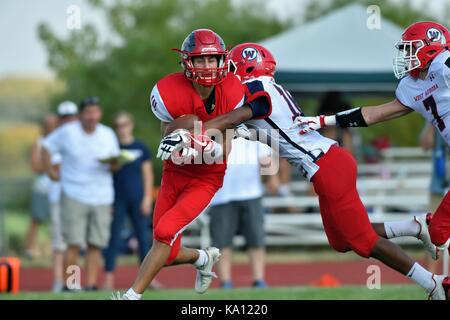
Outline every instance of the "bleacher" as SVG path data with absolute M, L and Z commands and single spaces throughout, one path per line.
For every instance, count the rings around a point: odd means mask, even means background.
M 372 222 L 377 222 L 409 218 L 417 213 L 423 213 L 427 211 L 429 196 L 428 190 L 431 174 L 431 154 L 418 148 L 390 148 L 383 151 L 383 159 L 380 163 L 372 164 L 359 164 L 358 169 L 357 187 Z M 266 196 L 263 200 L 263 206 L 267 212 L 265 216 L 266 242 L 268 246 L 303 246 L 326 245 L 327 241 L 322 224 L 317 196 L 308 195 L 312 185 L 299 176 L 295 175 L 291 184 L 292 195 L 287 197 Z M 202 214 L 189 228 L 183 240 L 186 245 L 206 247 L 210 244 L 207 214 Z M 415 238 L 404 238 L 395 240 L 399 243 L 420 244 Z M 243 245 L 244 239 L 240 236 L 236 236 L 234 240 L 235 245 Z M 280 213 L 279 208 L 290 208 Z M 307 207 L 308 213 L 304 212 Z M 278 208 L 277 213 L 273 211 Z

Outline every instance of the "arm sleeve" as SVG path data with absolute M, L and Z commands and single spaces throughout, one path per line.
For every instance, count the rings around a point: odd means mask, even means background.
M 155 116 L 160 120 L 164 122 L 170 122 L 174 120 L 174 119 L 166 107 L 158 89 L 157 85 L 155 85 L 152 90 L 150 97 L 150 100 L 151 108 Z
M 272 109 L 272 105 L 270 96 L 265 90 L 263 82 L 258 80 L 256 80 L 245 83 L 246 95 L 246 99 L 245 103 L 249 105 L 252 110 L 253 114 L 253 119 L 261 119 L 265 118 L 271 114 Z

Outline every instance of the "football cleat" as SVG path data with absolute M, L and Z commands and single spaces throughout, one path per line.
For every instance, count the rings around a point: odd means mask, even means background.
M 121 291 L 116 291 L 118 292 L 113 292 L 110 297 L 110 300 L 129 300 L 125 294 L 122 295 L 120 292 Z
M 432 214 L 428 213 L 427 214 L 414 216 L 414 221 L 419 224 L 420 229 L 419 230 L 419 234 L 418 232 L 417 238 L 422 241 L 425 246 L 425 247 L 430 253 L 433 259 L 433 260 L 437 260 L 439 257 L 439 251 L 436 247 L 431 241 L 430 235 L 428 229 L 428 225 L 432 218 Z
M 204 250 L 208 257 L 208 262 L 202 267 L 198 268 L 196 276 L 195 285 L 195 289 L 197 293 L 201 294 L 205 292 L 209 287 L 212 281 L 212 277 L 217 278 L 217 276 L 212 270 L 214 264 L 218 261 L 221 254 L 220 253 L 219 248 L 211 247 Z
M 448 277 L 444 275 L 438 275 L 432 274 L 432 278 L 435 284 L 435 286 L 431 292 L 429 294 L 428 299 L 431 300 L 450 300 L 450 277 Z
M 446 300 L 450 300 L 450 277 L 447 276 L 442 282 L 442 286 L 444 290 L 445 294 Z

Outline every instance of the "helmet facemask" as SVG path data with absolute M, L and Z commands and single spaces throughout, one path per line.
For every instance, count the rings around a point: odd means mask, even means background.
M 249 77 L 243 76 L 242 78 L 241 75 L 242 63 L 233 61 L 232 59 L 228 59 L 228 72 L 230 72 L 234 74 L 240 81 L 244 81 L 249 79 Z
M 218 84 L 225 79 L 228 69 L 228 64 L 226 60 L 226 55 L 222 54 L 214 54 L 210 56 L 213 56 L 217 58 L 217 68 L 206 68 L 194 67 L 193 59 L 198 56 L 192 56 L 184 60 L 184 64 L 185 74 L 187 78 L 203 86 L 212 86 Z
M 395 76 L 399 79 L 402 78 L 413 70 L 422 68 L 421 62 L 418 56 L 419 51 L 425 46 L 422 40 L 414 40 L 410 41 L 400 40 L 395 46 L 397 50 L 397 54 L 393 61 L 393 67 Z

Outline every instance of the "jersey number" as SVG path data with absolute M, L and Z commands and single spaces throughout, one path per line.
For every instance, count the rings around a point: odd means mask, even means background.
M 429 111 L 431 110 L 431 112 L 433 116 L 437 122 L 439 130 L 442 131 L 446 128 L 444 121 L 440 118 L 439 114 L 438 114 L 436 101 L 434 99 L 432 95 L 429 97 L 422 101 L 424 105 L 426 110 Z
M 274 85 L 274 86 L 280 95 L 283 97 L 292 113 L 294 118 L 299 115 L 304 115 L 301 109 L 293 98 L 288 91 L 285 91 L 284 88 L 279 85 L 275 84 Z

